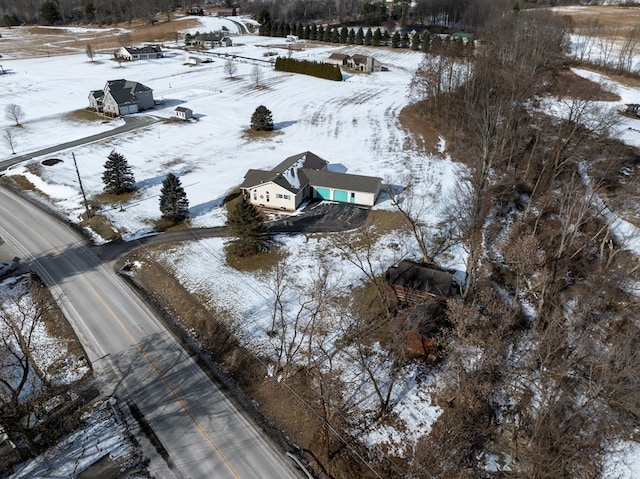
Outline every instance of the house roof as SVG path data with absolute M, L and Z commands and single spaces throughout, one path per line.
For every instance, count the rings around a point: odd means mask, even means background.
M 280 173 L 284 173 L 292 167 L 300 168 L 320 170 L 325 168 L 330 163 L 309 151 L 306 151 L 289 157 L 287 158 L 271 170 L 273 172 Z
M 96 99 L 100 99 L 104 96 L 104 92 L 105 91 L 101 90 L 90 91 L 90 96 L 92 96 Z
M 145 45 L 147 46 L 137 47 L 124 47 L 130 54 L 149 53 L 159 53 L 163 51 L 159 45 Z
M 332 53 L 329 57 L 329 59 L 342 60 L 344 60 L 350 58 L 350 55 L 339 53 Z
M 135 94 L 141 92 L 148 91 L 152 91 L 150 88 L 138 82 L 121 79 L 109 81 L 108 80 L 104 90 L 109 92 L 118 105 L 122 105 L 134 103 L 136 102 Z
M 453 273 L 431 264 L 418 263 L 407 260 L 402 260 L 397 266 L 389 268 L 385 275 L 388 282 L 394 285 L 402 286 L 410 289 L 444 297 L 449 297 L 453 278 Z
M 292 185 L 282 174 L 269 171 L 250 169 L 246 174 L 243 182 L 240 186 L 241 189 L 247 189 L 258 186 L 262 184 L 271 182 L 295 194 L 299 192 L 300 186 Z M 302 178 L 303 182 L 301 186 L 305 187 L 307 183 L 306 178 Z
M 363 192 L 374 193 L 378 193 L 382 178 L 367 176 L 306 169 L 305 169 L 301 171 L 308 179 L 310 184 L 314 186 L 329 187 L 337 189 Z
M 175 111 L 180 112 L 189 112 L 193 111 L 191 109 L 186 107 L 179 106 L 175 108 Z
M 355 54 L 350 58 L 356 63 L 366 63 L 368 58 L 367 56 L 359 54 Z

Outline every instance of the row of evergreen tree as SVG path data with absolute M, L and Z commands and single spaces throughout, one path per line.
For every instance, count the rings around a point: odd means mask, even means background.
M 264 36 L 283 37 L 294 35 L 301 39 L 320 41 L 331 43 L 349 44 L 371 46 L 390 46 L 394 48 L 409 48 L 413 50 L 421 50 L 425 51 L 436 48 L 445 43 L 457 44 L 461 49 L 466 46 L 472 48 L 475 42 L 471 41 L 464 43 L 461 38 L 456 39 L 448 36 L 444 39 L 440 36 L 426 31 L 422 34 L 416 32 L 411 35 L 407 32 L 401 33 L 397 30 L 391 36 L 388 31 L 379 27 L 374 30 L 369 28 L 365 31 L 361 26 L 357 30 L 345 27 L 335 27 L 311 24 L 307 25 L 300 23 L 292 24 L 281 22 L 267 23 L 260 26 L 259 33 Z
M 275 64 L 275 69 L 280 71 L 304 74 L 325 79 L 337 81 L 342 81 L 342 74 L 339 66 L 334 64 L 304 60 L 299 60 L 291 58 L 277 57 Z

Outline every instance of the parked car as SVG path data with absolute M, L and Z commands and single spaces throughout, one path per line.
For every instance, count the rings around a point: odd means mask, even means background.
M 0 277 L 4 276 L 14 271 L 16 268 L 20 260 L 20 258 L 16 257 L 10 263 L 0 262 Z

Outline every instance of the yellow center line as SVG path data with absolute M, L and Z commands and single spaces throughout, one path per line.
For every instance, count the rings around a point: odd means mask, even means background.
M 159 378 L 171 393 L 210 445 L 218 455 L 235 478 L 240 479 L 241 477 L 234 467 L 222 452 L 212 438 L 189 409 L 186 404 L 153 361 L 136 340 L 130 331 L 124 324 L 109 304 L 105 301 L 103 296 L 98 292 L 94 286 L 83 277 L 82 280 L 86 283 L 88 287 L 92 289 L 100 301 L 113 317 L 120 327 L 129 338 L 138 351 L 139 351 L 155 372 Z
M 50 245 L 52 250 L 62 257 L 73 269 L 79 273 L 82 280 L 95 294 L 103 305 L 109 312 L 122 330 L 152 368 L 158 377 L 167 388 L 185 412 L 196 426 L 205 439 L 220 458 L 231 473 L 237 479 L 241 479 L 241 477 L 229 460 L 222 452 L 213 439 L 207 432 L 194 415 L 189 409 L 186 404 L 153 361 L 141 346 L 110 305 L 106 302 L 104 298 L 90 282 L 83 276 L 81 271 L 68 259 L 58 247 L 54 245 L 44 236 L 38 231 L 27 225 L 32 231 Z M 18 222 L 19 220 L 16 216 L 12 215 Z

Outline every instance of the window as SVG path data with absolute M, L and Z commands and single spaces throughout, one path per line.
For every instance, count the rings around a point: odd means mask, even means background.
M 286 200 L 290 200 L 291 196 L 289 195 L 284 195 L 284 199 Z
M 266 201 L 269 202 L 270 200 L 270 194 L 267 190 L 265 193 L 266 197 Z
M 283 197 L 283 195 L 281 194 L 276 194 L 276 198 L 278 199 L 282 199 Z
M 355 194 L 353 191 L 351 194 L 351 199 L 354 199 L 355 198 Z
M 253 200 L 256 201 L 257 201 L 257 190 L 253 190 Z

